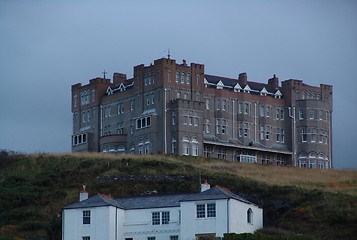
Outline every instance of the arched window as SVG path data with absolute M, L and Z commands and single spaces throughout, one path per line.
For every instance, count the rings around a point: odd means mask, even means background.
M 199 151 L 198 147 L 199 145 L 198 140 L 195 136 L 192 140 L 191 144 L 192 150 L 192 151 L 191 155 L 194 156 L 198 156 L 198 149 Z
M 307 154 L 305 152 L 301 152 L 303 153 L 300 153 L 298 159 L 300 169 L 301 168 L 306 168 L 307 166 Z
M 190 140 L 188 136 L 184 136 L 186 137 L 183 137 L 182 143 L 183 155 L 189 155 L 190 153 Z
M 150 141 L 148 137 L 145 138 L 144 147 L 144 153 L 147 154 L 150 152 Z
M 311 152 L 310 154 L 309 152 L 309 168 L 316 168 L 316 162 L 317 154 L 315 152 Z
M 183 71 L 181 74 L 181 83 L 184 83 L 186 79 L 185 78 L 185 74 Z
M 177 142 L 175 137 L 172 138 L 171 153 L 175 154 L 176 153 L 177 143 Z
M 178 83 L 180 80 L 180 73 L 178 70 L 176 73 L 176 82 Z
M 186 79 L 186 83 L 189 84 L 190 84 L 191 80 L 191 77 L 190 73 L 188 73 Z
M 251 208 L 250 207 L 247 211 L 247 223 L 253 224 L 253 212 Z
M 142 139 L 139 139 L 138 144 L 138 154 L 143 154 L 143 147 L 144 143 Z

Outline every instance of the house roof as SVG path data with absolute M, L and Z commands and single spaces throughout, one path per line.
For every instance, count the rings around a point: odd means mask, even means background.
M 83 208 L 95 207 L 108 206 L 114 206 L 119 208 L 123 208 L 119 203 L 109 196 L 101 194 L 97 194 L 85 200 L 66 206 L 64 209 Z
M 254 204 L 247 200 L 231 192 L 227 188 L 216 186 L 205 191 L 197 193 L 192 193 L 169 195 L 153 195 L 145 196 L 127 197 L 114 199 L 108 196 L 102 194 L 98 194 L 85 200 L 64 207 L 64 209 L 84 208 L 95 207 L 108 206 L 112 206 L 127 210 L 136 209 L 160 208 L 169 207 L 180 207 L 180 202 L 195 201 L 211 200 L 228 199 L 233 199 L 249 204 Z
M 193 201 L 210 200 L 229 199 L 233 199 L 249 204 L 254 204 L 247 200 L 233 193 L 227 189 L 223 187 L 217 186 L 214 187 L 209 189 L 205 191 L 198 193 L 192 195 L 182 199 L 181 202 L 188 201 Z
M 267 93 L 273 94 L 280 88 L 276 89 L 271 86 L 267 84 L 250 81 L 247 81 L 247 84 L 243 84 L 239 83 L 238 79 L 229 78 L 205 74 L 205 78 L 208 84 L 212 86 L 212 87 L 216 87 L 216 86 L 219 82 L 223 83 L 224 87 L 226 87 L 234 89 L 234 88 L 237 84 L 237 82 L 242 89 L 247 88 L 251 88 L 249 89 L 255 92 L 258 93 L 264 89 L 264 87 Z

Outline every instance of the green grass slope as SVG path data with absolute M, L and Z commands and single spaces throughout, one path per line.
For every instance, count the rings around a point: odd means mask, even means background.
M 226 237 L 228 239 L 353 239 L 357 233 L 357 218 L 356 171 L 341 172 L 337 171 L 322 172 L 305 170 L 311 176 L 309 181 L 306 176 L 300 180 L 296 177 L 307 173 L 300 169 L 235 163 L 209 159 L 178 156 L 150 155 L 142 156 L 128 155 L 118 156 L 94 154 L 84 154 L 52 155 L 48 154 L 32 155 L 12 155 L 3 151 L 0 155 L 0 239 L 61 239 L 61 213 L 62 207 L 78 200 L 80 190 L 83 184 L 87 184 L 87 189 L 91 195 L 98 193 L 110 194 L 114 197 L 158 193 L 158 194 L 199 191 L 199 175 L 213 185 L 220 185 L 264 207 L 264 229 L 251 238 L 245 235 L 238 238 L 232 235 Z M 319 178 L 319 174 L 332 179 L 324 183 L 323 177 Z M 293 180 L 287 180 L 289 175 L 296 175 Z M 338 193 L 330 187 L 338 185 Z M 285 176 L 286 180 L 276 180 Z

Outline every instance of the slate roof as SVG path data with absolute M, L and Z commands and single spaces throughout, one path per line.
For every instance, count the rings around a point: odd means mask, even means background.
M 253 91 L 260 92 L 265 86 L 265 88 L 268 92 L 273 94 L 274 93 L 281 88 L 276 89 L 271 86 L 270 86 L 267 84 L 250 81 L 248 81 L 246 85 L 239 83 L 239 82 L 238 79 L 235 79 L 217 76 L 205 74 L 205 78 L 208 82 L 209 84 L 216 85 L 220 80 L 224 85 L 226 87 L 230 87 L 233 89 L 238 82 L 242 89 L 243 89 L 248 85 Z
M 178 194 L 174 195 L 160 195 L 142 196 L 136 197 L 120 198 L 116 199 L 117 202 L 125 208 L 123 209 L 138 209 L 155 208 L 174 207 L 178 207 L 180 206 L 180 202 L 183 198 L 187 198 L 195 194 Z
M 182 199 L 181 201 L 193 201 L 210 200 L 229 199 L 233 199 L 249 204 L 254 204 L 247 200 L 233 193 L 227 189 L 223 187 L 217 186 L 213 187 L 208 190 L 198 193 L 192 195 Z
M 83 201 L 72 204 L 64 207 L 64 209 L 87 208 L 93 207 L 110 206 L 114 206 L 119 208 L 128 210 L 135 209 L 161 208 L 170 207 L 180 207 L 180 202 L 193 201 L 213 200 L 226 199 L 233 199 L 249 204 L 254 204 L 222 187 L 216 186 L 203 192 L 196 193 L 192 193 L 169 195 L 156 195 L 144 196 L 130 197 L 120 198 L 114 199 L 108 196 L 102 194 L 98 194 Z
M 91 197 L 87 199 L 80 202 L 74 203 L 63 208 L 65 209 L 84 208 L 94 207 L 109 206 L 114 206 L 119 208 L 123 208 L 118 202 L 106 195 L 101 194 L 97 194 L 97 195 Z

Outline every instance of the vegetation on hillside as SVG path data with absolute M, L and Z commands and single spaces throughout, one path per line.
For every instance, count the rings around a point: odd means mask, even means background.
M 281 239 L 278 237 L 293 239 L 353 239 L 357 232 L 357 172 L 352 170 L 348 171 L 327 171 L 236 163 L 219 160 L 179 156 L 157 155 L 137 156 L 133 155 L 70 154 L 54 155 L 50 154 L 22 155 L 1 151 L 0 159 L 0 239 L 61 239 L 61 213 L 62 207 L 78 200 L 78 193 L 84 183 L 91 195 L 101 192 L 115 197 L 156 193 L 161 194 L 167 193 L 192 192 L 199 190 L 199 179 L 208 179 L 209 183 L 226 187 L 232 191 L 264 207 L 264 230 L 252 235 L 227 235 L 224 239 Z

